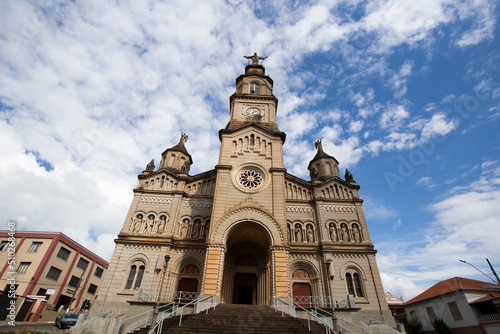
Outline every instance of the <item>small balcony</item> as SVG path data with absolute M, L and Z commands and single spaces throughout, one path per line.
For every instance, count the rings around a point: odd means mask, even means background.
M 496 322 L 500 322 L 500 313 L 494 313 L 496 314 L 491 314 L 481 315 L 477 316 L 479 322 L 481 323 Z

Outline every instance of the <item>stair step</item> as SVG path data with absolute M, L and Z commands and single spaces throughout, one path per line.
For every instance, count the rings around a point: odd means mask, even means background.
M 266 334 L 289 333 L 325 333 L 325 326 L 314 321 L 309 322 L 311 330 L 309 332 L 307 319 L 302 319 L 294 318 L 288 315 L 282 316 L 274 311 L 270 306 L 254 305 L 218 304 L 215 309 L 211 309 L 206 313 L 184 315 L 182 318 L 182 325 L 178 327 L 179 321 L 179 316 L 169 318 L 164 320 L 162 333 L 176 334 L 193 333 L 219 334 L 246 333 Z M 134 334 L 147 333 L 147 331 L 135 331 Z

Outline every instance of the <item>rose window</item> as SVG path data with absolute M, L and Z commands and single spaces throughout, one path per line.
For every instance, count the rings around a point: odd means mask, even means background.
M 238 181 L 241 186 L 248 189 L 255 189 L 259 187 L 262 183 L 263 179 L 262 175 L 257 171 L 252 169 L 248 169 L 250 170 L 246 170 L 242 171 L 238 178 Z

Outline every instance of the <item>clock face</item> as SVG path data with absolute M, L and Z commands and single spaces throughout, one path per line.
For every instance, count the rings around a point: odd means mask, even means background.
M 246 115 L 252 117 L 258 116 L 261 115 L 261 111 L 259 109 L 255 108 L 250 108 L 246 110 Z

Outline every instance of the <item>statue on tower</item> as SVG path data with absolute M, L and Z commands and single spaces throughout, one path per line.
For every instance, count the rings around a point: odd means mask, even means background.
M 315 144 L 315 148 L 318 150 L 323 150 L 322 145 L 322 139 L 320 139 L 316 141 Z
M 180 142 L 185 143 L 187 142 L 188 138 L 188 136 L 184 133 L 182 131 L 181 136 Z
M 264 60 L 268 57 L 261 57 L 256 54 L 255 52 L 253 56 L 245 56 L 243 57 L 249 60 L 252 60 L 252 65 L 260 65 L 259 62 L 259 60 Z

